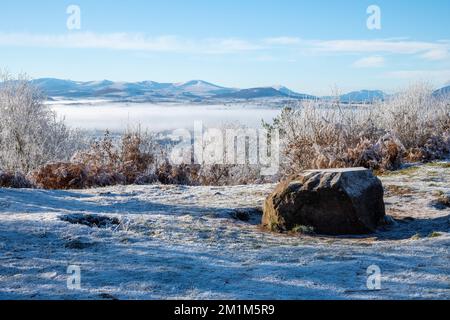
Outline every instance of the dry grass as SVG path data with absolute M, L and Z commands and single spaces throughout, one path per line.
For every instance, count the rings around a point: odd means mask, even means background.
M 435 162 L 427 164 L 427 166 L 432 167 L 449 168 L 450 168 L 450 163 L 448 162 Z
M 387 185 L 386 187 L 385 185 L 385 190 L 388 194 L 401 196 L 410 195 L 414 193 L 414 190 L 409 187 L 404 186 L 392 185 Z

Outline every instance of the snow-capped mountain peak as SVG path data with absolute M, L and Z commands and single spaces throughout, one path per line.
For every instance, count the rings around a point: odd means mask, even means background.
M 120 99 L 144 101 L 150 100 L 152 101 L 193 100 L 197 101 L 214 99 L 218 100 L 222 99 L 229 100 L 270 99 L 288 99 L 315 100 L 319 97 L 296 92 L 282 85 L 277 85 L 244 89 L 230 88 L 225 87 L 201 80 L 194 80 L 178 83 L 163 83 L 152 81 L 130 82 L 115 82 L 106 80 L 82 82 L 49 78 L 32 80 L 32 83 L 38 86 L 50 97 L 61 97 L 73 99 L 78 98 L 89 98 Z M 343 102 L 371 102 L 384 99 L 387 96 L 381 91 L 362 90 L 344 95 L 341 98 Z

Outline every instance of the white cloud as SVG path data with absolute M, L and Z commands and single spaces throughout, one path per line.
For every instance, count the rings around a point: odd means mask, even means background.
M 174 36 L 158 36 L 152 37 L 144 34 L 134 33 L 109 33 L 103 34 L 88 32 L 77 32 L 57 35 L 45 34 L 17 33 L 0 33 L 0 46 L 59 48 L 75 48 L 121 50 L 149 52 L 163 52 L 209 54 L 230 54 L 244 52 L 260 51 L 267 55 L 267 50 L 278 49 L 294 50 L 298 53 L 307 52 L 315 54 L 322 53 L 334 54 L 339 53 L 346 54 L 363 53 L 377 55 L 388 54 L 416 55 L 428 60 L 440 60 L 446 58 L 450 49 L 450 42 L 442 40 L 434 42 L 416 41 L 411 41 L 407 39 L 355 40 L 305 40 L 295 37 L 283 36 L 249 41 L 244 39 L 234 38 L 217 38 L 193 39 Z
M 268 38 L 264 39 L 264 42 L 269 45 L 296 45 L 301 44 L 301 39 L 296 37 L 277 37 L 275 38 Z
M 0 33 L 0 46 L 38 47 L 51 48 L 101 49 L 138 51 L 153 52 L 202 53 L 211 54 L 230 53 L 255 50 L 261 48 L 257 45 L 243 40 L 230 38 L 194 40 L 171 36 L 166 36 L 150 37 L 143 34 L 116 33 L 106 34 L 101 34 L 86 32 L 81 33 L 70 33 L 62 35 L 50 35 L 19 33 L 7 34 L 9 33 Z
M 275 56 L 270 55 L 260 55 L 255 58 L 255 61 L 264 62 L 273 62 L 278 60 L 274 57 Z
M 369 56 L 371 57 L 366 57 L 358 60 L 353 63 L 353 66 L 357 68 L 378 68 L 384 66 L 385 60 L 383 57 L 379 56 Z
M 367 52 L 377 52 L 401 54 L 415 54 L 427 51 L 436 50 L 445 50 L 449 47 L 447 43 L 435 42 L 405 41 L 407 40 L 332 40 L 330 41 L 320 41 L 316 42 L 316 46 L 319 51 L 332 52 L 358 53 Z
M 436 49 L 428 51 L 422 55 L 422 58 L 429 60 L 444 60 L 448 58 L 449 58 L 449 51 L 446 49 Z
M 4 33 L 0 33 L 0 45 L 7 46 L 40 47 L 61 48 L 85 48 L 102 49 L 125 50 L 162 51 L 171 51 L 186 50 L 192 47 L 192 44 L 173 36 L 163 36 L 151 38 L 141 34 L 113 33 L 109 34 L 99 34 L 86 32 L 84 33 L 71 33 L 60 35 L 29 34 L 25 33 L 8 34 Z
M 204 41 L 199 41 L 197 44 L 199 49 L 204 53 L 215 54 L 230 53 L 248 51 L 254 51 L 259 50 L 262 48 L 260 45 L 243 40 L 239 39 L 231 38 L 226 39 L 208 39 Z

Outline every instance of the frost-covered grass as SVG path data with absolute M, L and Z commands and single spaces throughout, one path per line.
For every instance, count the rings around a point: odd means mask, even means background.
M 0 189 L 0 299 L 102 299 L 106 297 L 122 299 L 400 299 L 450 299 L 450 209 L 438 209 L 431 204 L 437 196 L 450 193 L 450 171 L 443 165 L 419 166 L 413 176 L 406 174 L 381 176 L 387 190 L 385 199 L 389 214 L 395 219 L 395 223 L 373 235 L 362 237 L 328 237 L 304 235 L 280 235 L 263 232 L 258 226 L 262 202 L 274 187 L 270 184 L 226 187 L 195 187 L 163 185 L 141 186 L 122 186 L 76 191 L 57 191 Z M 382 270 L 382 291 L 371 291 L 366 288 L 367 268 L 375 263 Z M 74 224 L 73 215 L 86 214 L 119 220 L 119 224 L 99 224 L 102 228 L 97 228 L 90 223 Z M 66 288 L 67 265 L 79 265 L 81 269 L 81 290 L 70 290 Z M 409 192 L 395 192 L 395 186 L 402 187 Z

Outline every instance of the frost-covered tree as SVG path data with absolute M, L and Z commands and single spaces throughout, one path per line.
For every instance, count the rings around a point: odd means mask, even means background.
M 0 72 L 0 169 L 27 173 L 48 162 L 55 161 L 67 160 L 79 146 L 80 137 L 78 133 L 69 129 L 62 119 L 58 119 L 56 115 L 44 102 L 44 96 L 40 90 L 31 84 L 26 76 L 22 75 L 14 77 L 4 72 Z

